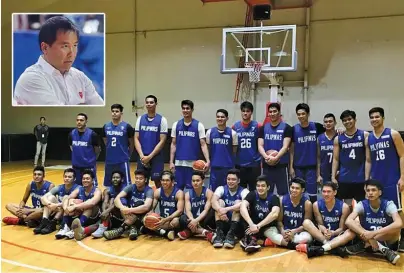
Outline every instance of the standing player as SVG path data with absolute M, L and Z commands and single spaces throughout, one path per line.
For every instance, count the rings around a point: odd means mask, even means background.
M 40 153 L 42 154 L 41 161 L 42 159 L 42 166 L 45 166 L 46 151 L 49 133 L 49 128 L 46 124 L 46 118 L 44 117 L 40 117 L 40 124 L 39 124 L 35 126 L 33 131 L 37 141 L 36 146 L 36 152 L 34 160 L 34 167 L 37 166 L 38 161 Z
M 192 166 L 194 161 L 198 160 L 200 156 L 201 149 L 206 160 L 205 171 L 210 167 L 210 160 L 208 148 L 206 142 L 205 128 L 202 123 L 197 120 L 193 119 L 192 114 L 194 110 L 194 103 L 189 100 L 183 100 L 181 103 L 183 119 L 173 123 L 171 135 L 172 139 L 170 150 L 170 167 L 171 171 L 175 171 L 176 179 L 176 187 L 180 189 L 192 189 L 191 181 L 193 170 Z
M 112 121 L 105 124 L 103 128 L 102 135 L 106 148 L 105 167 L 104 186 L 107 187 L 111 186 L 111 178 L 113 170 L 119 170 L 124 174 L 123 179 L 124 184 L 131 184 L 130 165 L 130 159 L 134 146 L 133 141 L 134 131 L 131 125 L 124 121 L 122 121 L 123 110 L 123 106 L 119 104 L 113 104 L 111 107 L 112 117 Z
M 293 128 L 281 120 L 280 103 L 271 103 L 268 107 L 270 122 L 267 123 L 260 129 L 258 143 L 258 148 L 263 160 L 263 174 L 268 177 L 270 185 L 269 189 L 272 194 L 276 185 L 278 195 L 283 195 L 288 194 L 288 177 L 289 151 L 292 135 L 293 137 Z M 271 156 L 266 153 L 271 150 L 275 150 L 279 153 L 275 156 Z
M 392 250 L 397 248 L 400 235 L 400 230 L 403 224 L 397 210 L 397 208 L 393 201 L 386 200 L 381 198 L 383 188 L 379 181 L 375 180 L 368 180 L 365 184 L 366 195 L 367 199 L 361 201 L 356 204 L 353 211 L 347 218 L 346 225 L 362 239 L 362 248 L 364 252 L 366 247 L 371 247 L 374 251 L 378 251 L 382 253 L 390 263 L 395 264 L 399 259 L 401 257 Z M 359 216 L 359 221 L 355 220 Z
M 370 149 L 371 161 L 371 177 L 381 182 L 384 188 L 382 197 L 388 200 L 392 200 L 396 205 L 402 220 L 404 224 L 404 215 L 402 211 L 401 197 L 401 193 L 404 189 L 404 146 L 401 134 L 392 129 L 384 127 L 384 109 L 380 107 L 376 107 L 369 110 L 369 117 L 374 131 L 369 134 L 368 143 Z M 401 237 L 399 247 L 399 252 L 404 252 L 404 229 L 401 229 Z
M 317 183 L 320 184 L 331 181 L 332 165 L 333 159 L 334 139 L 336 136 L 336 132 L 335 128 L 336 124 L 336 119 L 333 113 L 329 113 L 324 116 L 323 122 L 326 132 L 319 135 L 317 142 L 318 147 L 317 148 Z
M 260 164 L 261 158 L 258 148 L 259 123 L 251 118 L 254 110 L 253 106 L 250 102 L 246 101 L 240 105 L 242 120 L 237 122 L 233 125 L 232 129 L 236 131 L 238 139 L 238 145 L 236 157 L 236 168 L 240 170 L 240 181 L 242 187 L 252 190 L 255 188 L 255 178 L 261 174 L 261 168 Z
M 24 195 L 22 199 L 19 204 L 7 204 L 6 209 L 12 214 L 18 217 L 4 217 L 2 221 L 8 225 L 23 225 L 27 224 L 31 228 L 37 227 L 42 216 L 43 212 L 43 206 L 41 202 L 41 198 L 50 190 L 54 187 L 54 184 L 48 181 L 44 180 L 45 176 L 45 170 L 43 166 L 38 166 L 33 169 L 33 181 L 28 183 L 25 190 Z M 32 207 L 27 206 L 26 204 L 30 196 L 31 196 Z
M 247 252 L 256 252 L 261 247 L 257 243 L 257 236 L 264 237 L 272 226 L 276 229 L 276 227 L 280 209 L 280 205 L 278 197 L 269 192 L 270 183 L 264 175 L 256 177 L 256 190 L 248 193 L 245 199 L 241 202 L 240 212 L 243 219 L 243 223 L 245 232 L 245 236 L 240 242 L 241 247 Z
M 352 198 L 358 201 L 365 199 L 364 184 L 370 175 L 370 153 L 369 148 L 367 145 L 367 140 L 369 133 L 356 128 L 356 112 L 349 110 L 344 110 L 339 118 L 342 120 L 343 125 L 346 129 L 345 133 L 335 137 L 334 144 L 332 174 L 332 182 L 339 184 L 337 197 L 344 200 L 347 204 L 352 204 L 351 201 Z M 338 181 L 336 178 L 337 171 L 339 171 L 339 176 Z
M 164 159 L 162 150 L 167 139 L 168 127 L 166 118 L 156 113 L 157 99 L 154 95 L 149 95 L 145 98 L 145 102 L 147 113 L 138 118 L 135 127 L 135 136 L 134 141 L 136 150 L 139 156 L 137 166 L 138 171 L 141 169 L 146 171 L 147 180 L 150 179 L 155 183 L 156 187 L 160 187 L 160 175 L 164 168 Z
M 96 174 L 96 161 L 99 155 L 100 151 L 100 141 L 98 135 L 94 131 L 87 127 L 87 122 L 88 118 L 86 114 L 82 113 L 79 113 L 76 118 L 76 126 L 77 128 L 71 131 L 68 136 L 68 141 L 72 152 L 71 156 L 72 160 L 72 166 L 76 173 L 76 178 L 75 182 L 80 185 L 82 185 L 82 175 L 85 169 L 90 169 L 93 171 L 95 178 L 94 183 L 98 185 Z
M 325 131 L 323 124 L 315 122 L 309 122 L 310 108 L 306 103 L 301 103 L 296 106 L 296 113 L 299 121 L 300 122 L 293 127 L 293 134 L 290 152 L 291 153 L 290 160 L 290 173 L 291 177 L 300 177 L 306 181 L 306 190 L 312 202 L 317 201 L 317 137 Z
M 206 134 L 206 142 L 209 146 L 209 152 L 211 160 L 210 185 L 210 190 L 215 191 L 217 187 L 226 185 L 227 172 L 235 166 L 235 156 L 238 144 L 237 133 L 229 127 L 227 127 L 228 113 L 226 109 L 219 109 L 216 113 L 216 118 L 217 126 L 208 130 Z

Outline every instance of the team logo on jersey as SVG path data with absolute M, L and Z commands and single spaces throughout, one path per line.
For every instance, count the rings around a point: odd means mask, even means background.
M 121 130 L 124 130 L 124 126 L 121 126 Z
M 361 140 L 361 136 L 358 136 L 358 140 Z
M 339 211 L 337 209 L 336 211 L 335 209 L 335 213 L 337 216 Z
M 254 125 L 252 128 L 251 126 L 251 130 L 254 130 L 255 129 Z

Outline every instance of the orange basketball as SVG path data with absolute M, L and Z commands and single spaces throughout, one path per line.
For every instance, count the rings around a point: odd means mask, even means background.
M 143 222 L 144 226 L 149 229 L 152 230 L 156 229 L 155 228 L 155 225 L 161 220 L 161 216 L 159 214 L 152 212 L 150 212 L 144 217 Z
M 265 153 L 271 157 L 276 157 L 278 155 L 278 151 L 274 150 L 267 150 L 269 151 L 265 151 L 267 152 Z M 275 162 L 268 165 L 275 165 L 280 161 L 278 160 Z
M 82 203 L 84 202 L 80 199 L 70 199 L 68 202 L 68 206 L 73 206 L 71 205 L 78 204 Z M 83 212 L 80 210 L 76 210 L 78 209 L 74 210 L 73 212 L 69 213 L 70 216 L 76 216 L 81 214 Z
M 204 171 L 205 165 L 206 167 L 206 162 L 202 160 L 196 160 L 198 161 L 194 161 L 193 166 L 193 170 L 200 171 Z

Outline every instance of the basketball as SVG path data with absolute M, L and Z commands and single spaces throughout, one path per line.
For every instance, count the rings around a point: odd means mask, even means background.
M 198 160 L 194 162 L 193 165 L 193 170 L 198 171 L 204 171 L 205 165 L 206 167 L 206 162 L 202 160 Z
M 152 212 L 150 212 L 144 217 L 143 222 L 144 226 L 149 229 L 152 230 L 156 229 L 155 228 L 155 225 L 161 220 L 161 216 L 159 214 Z
M 84 202 L 80 199 L 70 199 L 68 202 L 68 206 L 71 206 L 77 204 L 83 203 Z M 71 216 L 75 216 L 80 215 L 82 211 L 78 210 L 76 210 L 68 214 Z
M 274 150 L 270 150 L 266 151 L 266 154 L 272 157 L 274 157 L 278 155 L 278 151 Z M 278 160 L 275 162 L 268 165 L 275 165 L 280 161 Z

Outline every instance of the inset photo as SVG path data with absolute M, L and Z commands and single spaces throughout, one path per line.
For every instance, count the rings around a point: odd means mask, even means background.
M 105 106 L 105 14 L 101 13 L 77 14 L 68 13 L 64 14 L 52 13 L 14 13 L 12 20 L 12 72 L 12 81 L 13 85 L 12 92 L 12 106 L 53 106 L 57 107 L 86 105 L 87 106 Z

